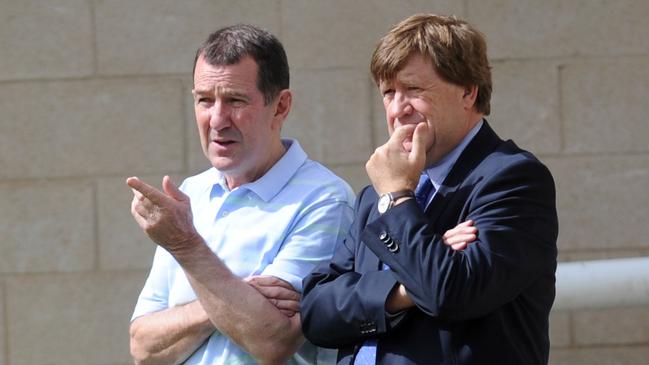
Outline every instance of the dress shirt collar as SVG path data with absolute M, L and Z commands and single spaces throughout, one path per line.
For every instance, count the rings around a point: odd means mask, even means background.
M 233 190 L 242 189 L 246 189 L 256 194 L 263 200 L 267 202 L 273 198 L 289 181 L 302 164 L 307 160 L 307 156 L 297 140 L 287 139 L 281 139 L 286 151 L 282 157 L 261 177 L 255 181 L 244 184 Z M 215 193 L 214 189 L 220 190 L 220 193 L 229 191 L 224 174 L 214 168 L 212 168 L 216 182 L 213 187 L 213 193 Z
M 439 161 L 436 163 L 429 166 L 423 171 L 430 177 L 436 192 L 441 185 L 459 157 L 466 147 L 475 136 L 483 125 L 484 119 L 481 119 L 469 132 L 458 145 Z

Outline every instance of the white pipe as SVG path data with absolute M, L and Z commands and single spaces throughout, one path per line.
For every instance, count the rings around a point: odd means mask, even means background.
M 562 310 L 596 308 L 608 308 L 630 306 L 644 306 L 649 305 L 649 257 L 640 257 L 638 258 L 631 258 L 604 260 L 559 263 L 556 273 L 556 298 L 554 303 L 553 310 Z

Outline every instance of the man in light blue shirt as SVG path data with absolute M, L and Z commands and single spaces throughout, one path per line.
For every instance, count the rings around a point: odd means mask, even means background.
M 203 150 L 213 168 L 189 178 L 178 188 L 165 176 L 161 192 L 133 176 L 126 181 L 133 190 L 132 214 L 141 227 L 158 246 L 151 271 L 136 305 L 131 326 L 131 353 L 136 363 L 167 364 L 313 364 L 334 361 L 333 354 L 305 343 L 300 328 L 299 303 L 302 279 L 315 266 L 330 259 L 335 245 L 343 239 L 351 222 L 353 195 L 348 185 L 321 165 L 308 159 L 297 141 L 280 139 L 280 129 L 291 107 L 288 66 L 283 48 L 274 36 L 257 28 L 245 25 L 237 25 L 214 32 L 198 50 L 195 63 L 193 90 L 196 118 Z

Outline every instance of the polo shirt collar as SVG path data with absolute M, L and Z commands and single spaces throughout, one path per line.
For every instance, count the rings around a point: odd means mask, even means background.
M 278 194 L 307 159 L 307 156 L 297 140 L 287 139 L 281 139 L 286 150 L 284 154 L 263 176 L 256 180 L 242 185 L 236 189 L 246 189 L 254 193 L 266 202 L 270 201 L 274 196 Z M 213 188 L 219 188 L 223 191 L 228 191 L 227 184 L 225 180 L 225 176 L 220 171 L 213 169 L 216 174 L 215 178 L 216 182 Z

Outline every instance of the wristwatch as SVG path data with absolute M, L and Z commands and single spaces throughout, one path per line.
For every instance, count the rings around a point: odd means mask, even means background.
M 400 190 L 395 192 L 389 192 L 381 196 L 378 201 L 378 211 L 381 215 L 394 206 L 395 202 L 399 199 L 405 197 L 415 197 L 413 190 Z

